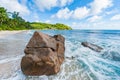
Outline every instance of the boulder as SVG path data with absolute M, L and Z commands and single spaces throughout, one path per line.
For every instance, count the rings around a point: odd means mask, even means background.
M 43 75 L 52 75 L 58 73 L 60 71 L 60 67 L 64 60 L 64 56 L 65 48 L 64 43 L 65 39 L 64 37 L 60 35 L 50 36 L 46 34 L 44 34 L 40 32 L 34 32 L 33 36 L 32 37 L 26 46 L 25 51 L 24 49 L 25 55 L 22 59 L 21 62 L 21 68 L 22 72 L 26 75 L 36 76 Z
M 92 50 L 96 51 L 97 52 L 102 52 L 100 51 L 104 49 L 103 48 L 94 44 L 86 42 L 82 42 L 81 45 L 84 45 L 82 46 L 87 47 L 91 49 Z

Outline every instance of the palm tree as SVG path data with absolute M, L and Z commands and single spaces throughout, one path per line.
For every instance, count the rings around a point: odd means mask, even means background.
M 1 26 L 4 22 L 8 21 L 8 16 L 6 11 L 7 10 L 2 7 L 0 7 L 0 24 Z

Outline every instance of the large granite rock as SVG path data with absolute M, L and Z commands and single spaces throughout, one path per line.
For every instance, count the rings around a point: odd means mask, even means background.
M 91 49 L 92 50 L 97 51 L 95 52 L 100 52 L 104 49 L 103 48 L 97 45 L 90 43 L 86 42 L 82 42 L 81 45 L 84 45 L 82 46 L 87 47 Z
M 50 75 L 58 73 L 60 70 L 60 66 L 64 60 L 64 54 L 65 48 L 64 43 L 65 39 L 64 37 L 60 35 L 50 36 L 46 34 L 44 34 L 40 32 L 35 32 L 27 45 L 24 52 L 25 52 L 25 55 L 22 59 L 21 64 L 21 68 L 24 74 L 27 75 L 33 75 L 31 76 L 38 75 Z

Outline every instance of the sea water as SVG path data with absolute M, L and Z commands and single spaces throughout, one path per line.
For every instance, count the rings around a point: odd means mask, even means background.
M 0 80 L 120 80 L 120 31 L 118 30 L 74 30 L 41 30 L 43 31 L 38 30 L 38 31 L 51 35 L 60 34 L 64 36 L 65 38 L 65 60 L 61 66 L 61 69 L 59 73 L 55 75 L 47 76 L 46 75 L 40 76 L 27 76 L 23 74 L 20 67 L 20 62 L 23 55 L 24 57 L 24 49 L 29 40 L 32 36 L 34 32 L 34 30 L 29 31 L 23 32 L 17 34 L 9 35 L 1 37 L 0 38 Z M 85 41 L 86 41 L 97 45 L 102 47 L 104 49 L 100 52 L 96 52 L 92 50 L 81 45 L 81 41 L 82 42 Z M 72 59 L 71 57 L 76 57 Z

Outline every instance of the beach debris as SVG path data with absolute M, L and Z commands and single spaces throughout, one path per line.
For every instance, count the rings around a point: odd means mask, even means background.
M 65 39 L 64 37 L 60 35 L 56 35 L 52 36 L 39 32 L 35 31 L 32 37 L 26 46 L 25 51 L 24 49 L 25 55 L 22 59 L 21 62 L 21 68 L 22 72 L 26 75 L 36 76 L 41 75 L 52 75 L 58 73 L 60 71 L 60 67 L 64 60 L 64 56 L 65 48 L 64 43 Z
M 87 42 L 82 42 L 81 45 L 84 45 L 82 46 L 87 47 L 91 49 L 92 50 L 96 51 L 97 52 L 102 52 L 100 51 L 104 49 L 103 48 L 97 45 Z

